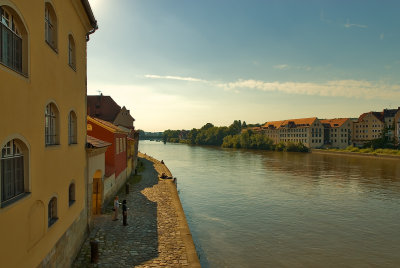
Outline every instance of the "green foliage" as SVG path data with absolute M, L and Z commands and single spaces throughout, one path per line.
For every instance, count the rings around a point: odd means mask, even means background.
M 235 120 L 229 127 L 229 134 L 231 135 L 235 135 L 240 133 L 242 129 L 242 125 L 241 120 Z
M 261 133 L 255 133 L 250 130 L 245 130 L 240 134 L 234 135 L 230 135 L 224 138 L 223 142 L 222 147 L 227 148 L 239 148 L 254 149 L 283 151 L 294 152 L 307 152 L 310 150 L 304 144 L 300 143 L 288 143 L 286 144 L 282 142 L 276 145 L 274 144 L 273 140 L 269 138 Z
M 349 146 L 344 150 L 351 152 L 358 152 L 361 150 L 357 147 L 351 146 Z
M 163 141 L 166 142 L 177 142 L 174 140 L 179 139 L 179 135 L 180 131 L 178 130 L 168 130 L 164 131 L 163 137 Z M 172 141 L 173 140 L 175 141 Z
M 359 152 L 362 153 L 373 153 L 374 151 L 374 149 L 372 148 L 362 148 L 364 149 L 360 149 Z
M 159 140 L 163 139 L 163 133 L 161 132 L 146 132 L 142 130 L 137 130 L 139 133 L 139 139 L 142 140 Z
M 400 150 L 396 149 L 384 149 L 382 148 L 378 149 L 374 149 L 371 147 L 367 148 L 363 148 L 361 149 L 357 147 L 349 146 L 347 148 L 343 149 L 329 149 L 329 151 L 347 152 L 362 153 L 369 154 L 373 154 L 378 155 L 376 154 L 389 155 L 400 155 Z
M 278 151 L 285 151 L 286 147 L 286 144 L 283 142 L 278 143 L 275 147 L 275 150 Z
M 166 142 L 184 143 L 196 145 L 206 145 L 221 146 L 225 148 L 237 148 L 254 149 L 283 151 L 294 152 L 308 152 L 309 150 L 303 143 L 290 143 L 286 144 L 282 142 L 276 145 L 275 145 L 273 140 L 261 133 L 254 132 L 250 129 L 246 129 L 247 125 L 245 121 L 243 124 L 240 120 L 236 120 L 228 127 L 217 127 L 210 123 L 205 124 L 202 128 L 198 129 L 193 128 L 190 132 L 182 130 L 167 130 L 164 132 L 163 139 Z
M 308 146 L 307 148 L 303 143 L 294 143 L 290 142 L 286 144 L 286 151 L 289 152 L 309 152 Z

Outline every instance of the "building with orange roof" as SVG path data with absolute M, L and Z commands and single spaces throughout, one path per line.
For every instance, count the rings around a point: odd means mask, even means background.
M 97 139 L 110 143 L 105 153 L 105 171 L 101 180 L 102 184 L 103 203 L 110 201 L 116 193 L 126 181 L 127 177 L 127 139 L 129 132 L 107 121 L 87 116 L 87 134 Z M 92 173 L 88 175 L 93 177 Z
M 343 149 L 347 147 L 352 144 L 352 139 L 353 121 L 349 118 L 336 118 L 334 119 L 328 119 L 320 120 L 324 127 L 325 128 L 324 133 L 324 142 L 325 146 L 335 148 Z
M 373 111 L 361 114 L 357 121 L 353 125 L 353 146 L 362 146 L 366 143 L 375 139 L 381 137 L 385 124 L 384 120 L 383 113 L 379 112 L 371 112 Z
M 99 119 L 112 124 L 127 132 L 129 137 L 128 144 L 129 148 L 132 148 L 127 155 L 127 176 L 130 176 L 136 168 L 137 164 L 137 159 L 139 139 L 139 133 L 135 130 L 134 123 L 135 119 L 131 116 L 130 111 L 124 106 L 122 107 L 115 102 L 111 96 L 105 96 L 102 94 L 98 95 L 91 95 L 87 96 L 87 112 L 89 116 Z
M 310 148 L 321 148 L 324 144 L 324 127 L 321 123 L 318 118 L 314 117 L 310 118 L 290 119 L 289 120 L 273 121 L 266 122 L 262 127 L 262 132 L 270 138 L 276 143 L 282 142 L 286 143 L 290 142 L 297 143 L 302 143 Z

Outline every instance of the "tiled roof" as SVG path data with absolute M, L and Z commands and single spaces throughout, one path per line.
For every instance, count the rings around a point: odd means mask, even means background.
M 349 118 L 336 118 L 334 119 L 327 119 L 321 120 L 319 121 L 323 124 L 326 124 L 330 126 L 331 127 L 339 127 L 343 125 L 343 124 L 349 120 Z
M 284 121 L 270 121 L 272 122 L 267 122 L 262 126 L 263 128 L 276 129 L 280 128 Z
M 279 128 L 286 126 L 290 124 L 294 124 L 296 127 L 303 126 L 310 126 L 316 119 L 317 121 L 317 117 L 311 117 L 313 118 L 308 118 L 292 119 L 280 121 L 274 121 L 268 122 L 263 125 L 264 128 L 274 127 L 278 129 Z
M 91 136 L 87 135 L 87 144 L 89 144 L 89 146 L 87 147 L 94 148 L 101 148 L 106 147 L 111 145 L 111 143 L 103 141 L 103 140 L 98 139 Z
M 383 112 L 384 118 L 389 117 L 395 117 L 395 116 L 398 111 L 399 109 L 400 111 L 400 107 L 397 109 L 384 109 Z
M 104 120 L 102 120 L 98 118 L 88 116 L 88 121 L 92 121 L 96 122 L 96 121 L 101 124 L 107 127 L 115 132 L 119 132 L 128 133 L 128 132 L 111 123 Z
M 91 96 L 87 96 L 87 111 L 88 115 L 101 119 L 106 121 L 113 122 L 121 110 L 121 108 L 110 96 L 96 95 L 89 95 Z
M 372 114 L 373 115 L 382 122 L 384 122 L 383 116 L 383 112 L 367 112 L 369 113 L 364 113 L 361 115 L 360 116 L 358 120 L 359 121 L 363 121 L 364 117 L 368 115 L 368 114 Z

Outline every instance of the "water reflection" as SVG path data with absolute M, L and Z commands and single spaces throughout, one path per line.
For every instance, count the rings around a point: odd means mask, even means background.
M 400 169 L 399 160 L 350 156 L 342 156 L 319 154 L 279 153 L 272 152 L 266 153 L 259 153 L 259 155 L 264 158 L 264 163 L 266 171 L 271 171 L 293 175 L 297 178 L 311 178 L 310 183 L 318 184 L 328 182 L 325 180 L 333 180 L 328 183 L 334 183 L 339 187 L 361 187 L 365 191 L 378 190 L 387 190 L 387 193 L 396 192 L 396 196 L 400 191 Z

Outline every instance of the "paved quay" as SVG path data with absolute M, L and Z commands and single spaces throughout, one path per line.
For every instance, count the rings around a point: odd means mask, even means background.
M 122 226 L 122 216 L 120 212 L 118 221 L 111 221 L 111 206 L 106 213 L 94 218 L 94 226 L 88 238 L 82 247 L 72 267 L 111 267 L 115 268 L 122 267 L 200 267 L 199 261 L 175 185 L 171 180 L 158 181 L 158 176 L 163 172 L 171 176 L 168 168 L 157 160 L 147 155 L 139 154 L 140 161 L 144 166 L 140 181 L 132 185 L 129 194 L 119 193 L 119 200 L 127 199 L 128 208 L 128 226 Z M 97 264 L 90 264 L 90 242 L 96 238 L 99 242 L 99 260 Z

